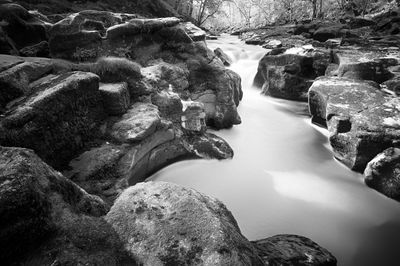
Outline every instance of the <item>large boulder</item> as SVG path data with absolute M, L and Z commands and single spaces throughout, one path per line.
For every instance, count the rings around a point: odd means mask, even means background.
M 307 101 L 307 92 L 313 81 L 318 76 L 323 75 L 329 63 L 329 55 L 324 52 L 315 50 L 310 47 L 311 51 L 306 50 L 310 48 L 296 48 L 290 49 L 283 54 L 273 55 L 265 55 L 259 63 L 258 70 L 253 84 L 262 88 L 263 93 L 275 97 L 293 100 Z
M 191 265 L 195 264 L 210 265 L 264 265 L 257 255 L 253 246 L 242 234 L 233 216 L 220 201 L 204 195 L 192 189 L 185 188 L 174 184 L 162 182 L 149 182 L 138 184 L 124 191 L 117 200 L 105 218 L 118 233 L 124 242 L 127 251 L 145 265 Z
M 289 266 L 293 265 L 300 266 L 337 266 L 337 259 L 328 251 L 311 240 L 305 237 L 296 235 L 277 235 L 262 240 L 252 241 L 252 242 L 257 250 L 259 255 L 264 261 L 265 265 L 276 266 Z
M 124 261 L 130 261 L 135 264 L 123 251 L 122 244 L 112 228 L 100 216 L 105 215 L 108 209 L 101 199 L 88 193 L 47 165 L 31 150 L 20 148 L 12 148 L 0 147 L 0 222 L 1 226 L 0 233 L 1 260 L 5 265 L 18 264 L 29 264 L 48 265 L 56 261 L 61 265 L 72 264 L 99 265 L 97 264 L 118 265 Z
M 368 164 L 364 172 L 365 179 L 365 183 L 372 188 L 373 188 L 387 196 L 396 200 L 400 202 L 400 149 L 392 147 L 379 154 L 372 160 Z
M 61 167 L 72 158 L 84 145 L 88 141 L 97 134 L 97 127 L 104 116 L 103 104 L 99 90 L 99 77 L 91 73 L 75 72 L 56 75 L 51 75 L 42 79 L 31 88 L 32 92 L 11 105 L 0 120 L 0 145 L 24 147 L 34 149 L 37 154 L 47 162 L 56 168 Z
M 329 132 L 329 140 L 336 158 L 337 158 L 350 168 L 357 171 L 364 171 L 367 164 L 370 161 L 378 154 L 387 148 L 395 146 L 400 139 L 400 99 L 387 95 L 379 90 L 379 86 L 375 82 L 352 80 L 343 78 L 331 77 L 323 77 L 314 82 L 309 92 L 309 102 L 310 110 L 313 120 L 321 124 L 326 122 Z

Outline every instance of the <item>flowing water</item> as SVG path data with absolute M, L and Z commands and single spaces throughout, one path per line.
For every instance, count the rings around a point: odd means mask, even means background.
M 212 49 L 220 47 L 235 60 L 231 68 L 242 77 L 244 97 L 238 109 L 242 119 L 243 124 L 215 133 L 227 140 L 236 153 L 232 160 L 220 161 L 193 160 L 180 162 L 167 167 L 150 177 L 151 180 L 167 181 L 190 187 L 223 201 L 232 212 L 238 222 L 243 234 L 251 240 L 261 239 L 277 234 L 299 234 L 310 238 L 333 253 L 339 261 L 338 265 L 349 266 L 379 266 L 400 265 L 400 249 L 396 247 L 400 239 L 400 204 L 383 196 L 364 185 L 362 175 L 352 172 L 333 159 L 327 140 L 326 131 L 310 124 L 305 104 L 275 99 L 261 95 L 259 90 L 251 86 L 259 61 L 266 51 L 261 47 L 245 45 L 235 37 L 225 36 L 216 41 L 209 41 L 208 46 Z

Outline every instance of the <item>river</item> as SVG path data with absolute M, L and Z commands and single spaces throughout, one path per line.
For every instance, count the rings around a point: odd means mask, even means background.
M 400 265 L 400 252 L 396 245 L 400 240 L 400 203 L 389 199 L 366 186 L 361 175 L 347 169 L 334 159 L 330 150 L 326 130 L 312 125 L 307 114 L 307 106 L 303 103 L 280 100 L 260 95 L 260 90 L 252 87 L 252 82 L 257 70 L 258 62 L 266 52 L 262 47 L 246 45 L 233 36 L 224 36 L 218 40 L 208 42 L 209 49 L 222 48 L 235 62 L 230 68 L 242 76 L 244 97 L 238 109 L 243 123 L 230 129 L 215 132 L 230 143 L 236 154 L 232 160 L 220 161 L 193 160 L 179 162 L 169 166 L 154 174 L 150 179 L 171 182 L 187 186 L 219 199 L 226 204 L 237 220 L 243 234 L 251 240 L 261 239 L 277 234 L 299 234 L 310 238 L 330 251 L 338 260 L 338 266 L 381 266 Z

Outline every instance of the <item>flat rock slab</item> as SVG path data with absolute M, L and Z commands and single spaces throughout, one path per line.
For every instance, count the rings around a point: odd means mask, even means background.
M 116 201 L 114 205 L 106 216 L 106 220 L 112 225 L 125 243 L 125 247 L 132 256 L 145 265 L 263 265 L 261 259 L 256 255 L 255 250 L 249 241 L 242 235 L 238 226 L 232 215 L 220 201 L 202 194 L 192 189 L 182 187 L 175 184 L 163 182 L 148 182 L 138 184 L 125 190 Z
M 311 240 L 305 237 L 296 235 L 277 235 L 262 240 L 252 241 L 259 254 L 263 259 L 266 265 L 275 266 L 289 265 L 304 266 L 337 266 L 337 260 L 330 252 Z
M 144 103 L 135 103 L 128 111 L 123 117 L 112 126 L 110 134 L 114 139 L 122 143 L 134 143 L 142 140 L 149 136 L 156 131 L 158 125 L 160 125 L 161 120 L 157 106 L 152 104 Z
M 337 158 L 350 168 L 357 171 L 363 172 L 368 162 L 385 149 L 396 145 L 400 140 L 400 98 L 392 97 L 380 91 L 376 83 L 371 82 L 351 80 L 342 78 L 330 78 L 327 77 L 316 80 L 310 89 L 309 94 L 309 99 L 310 111 L 314 121 L 326 121 L 330 135 L 329 139 L 336 158 Z

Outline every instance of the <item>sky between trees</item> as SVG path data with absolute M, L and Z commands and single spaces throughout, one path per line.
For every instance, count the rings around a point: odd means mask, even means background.
M 166 0 L 176 11 L 184 17 L 189 18 L 197 25 L 214 28 L 239 27 L 251 28 L 276 23 L 289 23 L 303 20 L 320 18 L 333 19 L 345 15 L 364 15 L 384 5 L 398 5 L 400 0 Z

